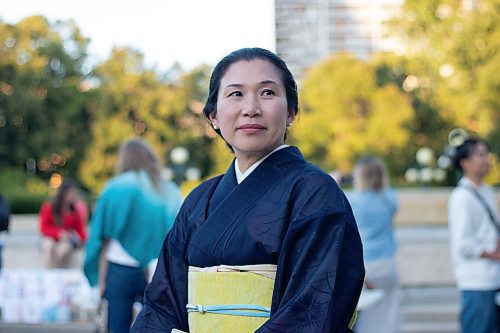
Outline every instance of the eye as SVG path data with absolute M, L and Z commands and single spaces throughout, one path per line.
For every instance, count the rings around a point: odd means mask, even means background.
M 263 96 L 274 96 L 275 94 L 273 90 L 269 89 L 264 89 L 261 94 Z
M 233 96 L 236 97 L 240 97 L 242 96 L 242 92 L 240 91 L 233 91 L 229 93 L 228 96 L 229 97 Z

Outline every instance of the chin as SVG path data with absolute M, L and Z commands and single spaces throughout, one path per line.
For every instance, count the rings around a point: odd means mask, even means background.
M 264 145 L 260 145 L 254 144 L 256 145 L 241 145 L 235 149 L 242 153 L 247 154 L 260 154 L 258 153 L 266 154 L 271 151 L 275 148 L 274 146 Z M 233 148 L 235 148 L 234 145 Z

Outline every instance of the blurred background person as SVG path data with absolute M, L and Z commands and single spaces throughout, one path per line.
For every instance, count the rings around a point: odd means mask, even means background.
M 500 333 L 500 306 L 495 304 L 495 295 L 500 291 L 500 227 L 494 192 L 491 187 L 483 183 L 491 167 L 488 148 L 483 140 L 479 138 L 468 138 L 457 148 L 455 158 L 455 167 L 464 173 L 450 197 L 448 209 L 451 254 L 457 286 L 461 293 L 461 301 L 460 322 L 463 333 Z
M 340 187 L 344 187 L 352 185 L 352 175 L 343 173 L 339 170 L 334 170 L 329 173 L 329 174 L 336 182 Z
M 356 164 L 353 175 L 354 191 L 348 192 L 347 195 L 352 207 L 355 218 L 357 222 L 362 241 L 366 272 L 365 287 L 371 289 L 376 288 L 384 291 L 384 297 L 378 302 L 370 307 L 359 312 L 355 327 L 355 333 L 393 333 L 400 332 L 402 323 L 401 304 L 401 288 L 395 258 L 397 246 L 393 228 L 393 219 L 398 209 L 398 201 L 395 191 L 388 187 L 389 182 L 387 170 L 385 164 L 380 158 L 373 156 L 363 156 Z
M 181 192 L 174 183 L 161 177 L 161 165 L 156 155 L 147 143 L 139 139 L 133 139 L 124 143 L 119 150 L 116 176 L 107 183 L 97 203 L 93 214 L 89 241 L 86 248 L 84 271 L 91 285 L 98 285 L 100 294 L 108 302 L 108 328 L 111 333 L 128 332 L 132 323 L 133 303 L 141 301 L 148 279 L 148 267 L 156 262 L 164 239 L 171 227 L 182 202 Z
M 10 210 L 7 202 L 0 192 L 0 272 L 2 268 L 2 251 L 5 241 L 6 233 L 8 232 L 10 217 Z
M 336 182 L 339 186 L 341 186 L 342 180 L 343 175 L 341 171 L 337 170 L 334 170 L 329 173 L 329 174 Z
M 88 211 L 86 203 L 80 198 L 76 184 L 70 180 L 65 180 L 52 201 L 44 203 L 41 207 L 39 214 L 40 229 L 42 236 L 42 252 L 44 263 L 46 268 L 63 268 L 68 266 L 69 259 L 74 250 L 84 244 L 87 238 L 86 226 L 88 215 Z

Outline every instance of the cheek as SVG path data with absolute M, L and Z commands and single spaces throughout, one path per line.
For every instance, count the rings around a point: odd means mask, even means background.
M 289 116 L 289 112 L 285 109 L 281 107 L 280 106 L 279 112 L 277 112 L 274 118 L 275 118 L 275 122 L 281 124 L 285 124 L 290 120 L 288 119 L 294 119 Z
M 224 137 L 231 135 L 232 129 L 234 127 L 235 123 L 235 117 L 229 113 L 224 111 L 222 112 L 218 112 L 216 121 L 214 122 L 219 128 Z
M 224 112 L 219 112 L 217 116 L 217 120 L 220 126 L 224 126 L 224 125 L 229 123 L 230 121 L 230 115 L 228 113 Z
M 225 122 L 230 116 L 231 112 L 228 104 L 223 102 L 218 102 L 217 104 L 217 108 L 216 119 L 220 122 Z

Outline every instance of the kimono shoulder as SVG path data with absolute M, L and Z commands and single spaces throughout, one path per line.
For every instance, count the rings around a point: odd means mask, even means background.
M 193 206 L 200 201 L 201 197 L 211 196 L 217 185 L 220 181 L 224 175 L 218 175 L 203 182 L 190 192 L 184 201 L 183 207 L 180 209 L 186 209 Z
M 291 196 L 289 203 L 293 204 L 296 209 L 300 210 L 302 215 L 312 214 L 313 215 L 317 212 L 331 212 L 341 215 L 350 215 L 351 211 L 350 206 L 345 195 L 332 177 L 316 166 L 309 163 L 304 163 L 300 169 L 296 170 L 297 176 L 294 181 Z M 354 222 L 354 219 L 349 218 L 348 222 Z

